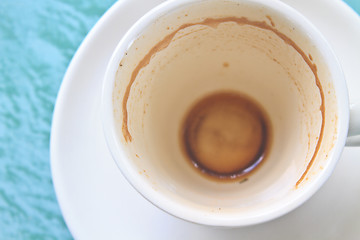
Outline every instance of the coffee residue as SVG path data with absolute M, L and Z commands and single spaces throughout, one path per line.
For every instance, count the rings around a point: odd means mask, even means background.
M 214 180 L 229 181 L 237 181 L 251 173 L 265 160 L 268 155 L 271 143 L 271 126 L 269 118 L 260 105 L 250 98 L 237 92 L 224 91 L 220 92 L 216 92 L 203 98 L 194 105 L 186 115 L 180 133 L 180 142 L 185 154 L 194 167 L 202 173 Z
M 250 25 L 255 27 L 273 32 L 275 34 L 291 47 L 298 52 L 314 74 L 316 86 L 318 87 L 321 98 L 321 102 L 320 109 L 322 117 L 322 121 L 321 128 L 317 144 L 313 155 L 304 172 L 296 184 L 296 188 L 302 182 L 312 166 L 319 151 L 322 140 L 323 139 L 325 122 L 325 99 L 322 86 L 317 73 L 317 67 L 314 63 L 313 64 L 306 53 L 291 39 L 286 35 L 264 21 L 256 21 L 250 20 L 244 17 L 225 17 L 221 18 L 208 18 L 200 22 L 183 24 L 174 31 L 166 36 L 151 49 L 138 64 L 132 73 L 131 77 L 124 94 L 122 110 L 123 114 L 123 119 L 122 130 L 126 143 L 133 140 L 128 128 L 128 116 L 127 103 L 132 85 L 141 69 L 148 65 L 152 57 L 157 53 L 168 47 L 174 37 L 179 31 L 195 25 L 203 25 L 215 28 L 221 23 L 228 22 L 233 22 L 242 25 Z
M 266 17 L 270 22 L 272 27 L 275 27 L 275 24 L 271 17 L 268 15 Z

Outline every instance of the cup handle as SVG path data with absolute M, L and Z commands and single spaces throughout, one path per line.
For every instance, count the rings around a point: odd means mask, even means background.
M 358 102 L 354 104 L 351 104 L 350 109 L 350 119 L 349 124 L 348 137 L 346 142 L 346 146 L 360 146 L 360 102 Z

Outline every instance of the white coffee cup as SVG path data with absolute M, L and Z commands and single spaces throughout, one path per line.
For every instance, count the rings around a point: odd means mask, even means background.
M 168 213 L 191 222 L 213 226 L 236 227 L 264 222 L 280 216 L 296 208 L 308 199 L 318 190 L 331 174 L 346 142 L 349 125 L 349 106 L 347 88 L 342 70 L 329 44 L 312 24 L 295 10 L 280 1 L 256 0 L 193 0 L 173 1 L 169 0 L 149 12 L 133 25 L 119 43 L 109 63 L 105 77 L 102 102 L 102 113 L 104 130 L 108 146 L 120 170 L 133 187 L 148 200 Z M 245 94 L 256 100 L 268 113 L 272 127 L 271 150 L 261 166 L 243 181 L 218 182 L 206 178 L 193 169 L 181 149 L 179 137 L 184 116 L 194 102 L 211 93 L 229 90 Z M 359 106 L 354 106 L 349 135 L 360 134 Z

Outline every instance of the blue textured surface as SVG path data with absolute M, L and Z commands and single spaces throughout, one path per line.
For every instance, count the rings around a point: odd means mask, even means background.
M 54 193 L 50 170 L 49 153 L 50 128 L 55 100 L 64 74 L 69 63 L 76 50 L 87 33 L 106 10 L 113 4 L 114 0 L 89 0 L 75 1 L 67 0 L 57 1 L 41 0 L 35 1 L 19 0 L 0 0 L 0 240 L 15 239 L 68 239 L 72 238 L 64 222 Z
M 72 238 L 65 224 L 58 206 L 53 188 L 50 169 L 49 152 L 50 131 L 52 114 L 57 93 L 67 66 L 79 45 L 90 29 L 106 10 L 113 4 L 114 0 L 80 0 L 76 1 L 66 0 L 40 0 L 36 1 L 16 0 L 0 0 L 0 240 L 15 239 L 68 239 Z M 360 0 L 346 0 L 347 3 L 360 13 Z

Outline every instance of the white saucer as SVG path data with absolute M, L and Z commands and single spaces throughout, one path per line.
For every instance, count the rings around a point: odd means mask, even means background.
M 103 135 L 100 118 L 100 98 L 104 71 L 114 48 L 126 30 L 143 14 L 163 0 L 123 0 L 116 3 L 100 20 L 87 36 L 75 55 L 64 78 L 58 97 L 54 114 L 51 137 L 51 165 L 56 194 L 66 222 L 75 239 L 240 239 L 360 239 L 360 173 L 360 148 L 345 148 L 341 159 L 333 175 L 321 190 L 304 205 L 287 215 L 278 219 L 264 224 L 238 229 L 215 229 L 188 223 L 173 217 L 156 208 L 138 194 L 121 175 L 107 149 Z M 283 0 L 304 14 L 318 27 L 333 46 L 343 66 L 348 82 L 351 98 L 355 101 L 360 101 L 360 95 L 355 91 L 360 89 L 360 18 L 349 7 L 339 0 Z

